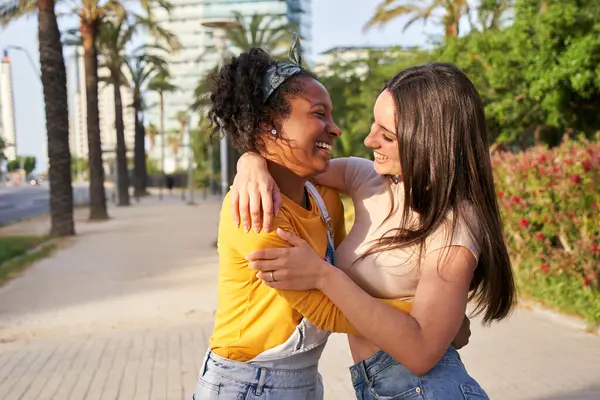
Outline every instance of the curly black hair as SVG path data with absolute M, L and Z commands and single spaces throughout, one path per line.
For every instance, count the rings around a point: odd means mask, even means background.
M 278 61 L 270 57 L 268 53 L 257 47 L 234 57 L 211 76 L 211 107 L 208 113 L 208 117 L 213 129 L 212 138 L 225 134 L 236 149 L 242 153 L 247 151 L 260 152 L 263 148 L 259 133 L 263 125 L 275 127 L 275 122 L 281 118 L 287 117 L 291 111 L 288 100 L 292 97 L 302 93 L 302 86 L 300 77 L 308 77 L 316 79 L 315 75 L 303 69 L 300 73 L 287 80 L 263 103 L 264 90 L 262 86 L 263 78 L 269 66 L 276 65 Z

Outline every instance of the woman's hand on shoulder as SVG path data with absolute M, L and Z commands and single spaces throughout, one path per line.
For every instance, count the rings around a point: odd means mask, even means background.
M 238 227 L 240 222 L 247 233 L 251 228 L 258 233 L 262 229 L 269 232 L 272 226 L 274 217 L 282 206 L 282 201 L 279 189 L 269 172 L 264 158 L 257 153 L 245 153 L 239 159 L 237 165 L 237 172 L 230 190 L 230 206 L 234 222 Z

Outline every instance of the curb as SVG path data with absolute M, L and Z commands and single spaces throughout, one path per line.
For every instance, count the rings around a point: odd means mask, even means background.
M 600 325 L 585 321 L 581 318 L 563 313 L 548 307 L 538 302 L 527 299 L 519 298 L 517 307 L 532 311 L 547 318 L 567 326 L 584 331 L 587 333 L 600 335 Z

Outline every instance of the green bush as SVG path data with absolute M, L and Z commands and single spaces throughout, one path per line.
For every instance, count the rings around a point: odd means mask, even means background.
M 539 147 L 520 153 L 498 153 L 492 156 L 498 198 L 504 223 L 506 239 L 509 246 L 520 294 L 537 298 L 549 305 L 584 317 L 590 321 L 600 322 L 600 249 L 600 144 L 589 142 L 584 139 L 566 140 L 554 149 Z
M 505 237 L 513 264 L 519 296 L 531 298 L 568 313 L 581 316 L 592 323 L 600 323 L 600 144 L 580 139 L 564 141 L 559 147 L 551 149 L 540 147 L 521 153 L 498 152 L 492 156 L 498 198 L 505 231 Z M 354 222 L 354 210 L 350 199 L 344 198 L 346 224 L 348 231 Z

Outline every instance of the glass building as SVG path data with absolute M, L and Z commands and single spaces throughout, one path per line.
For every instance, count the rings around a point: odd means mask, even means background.
M 178 111 L 186 110 L 193 101 L 194 90 L 198 83 L 220 60 L 221 55 L 217 53 L 211 29 L 202 26 L 201 22 L 208 19 L 221 18 L 233 18 L 236 11 L 249 19 L 253 14 L 281 16 L 282 23 L 289 22 L 298 27 L 299 33 L 302 37 L 303 54 L 311 54 L 311 4 L 309 0 L 170 0 L 171 10 L 168 14 L 162 9 L 155 10 L 155 16 L 161 25 L 176 36 L 181 46 L 178 52 L 168 55 L 171 83 L 179 89 L 172 93 L 165 94 L 165 131 L 178 128 L 178 123 L 174 117 Z M 146 113 L 148 121 L 159 127 L 158 96 L 148 93 L 146 97 L 146 104 L 153 106 Z M 191 126 L 195 127 L 198 119 L 194 115 Z M 153 159 L 159 154 L 153 152 Z

